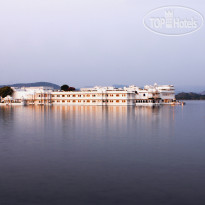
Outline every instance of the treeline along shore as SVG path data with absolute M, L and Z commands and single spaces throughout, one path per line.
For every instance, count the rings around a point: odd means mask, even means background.
M 176 99 L 179 100 L 205 100 L 205 95 L 191 92 L 188 93 L 182 92 L 180 94 L 179 92 L 176 96 Z

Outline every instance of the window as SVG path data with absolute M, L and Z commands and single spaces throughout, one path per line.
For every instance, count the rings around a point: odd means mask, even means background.
M 90 97 L 89 93 L 88 95 L 87 93 L 87 97 Z
M 60 97 L 60 95 L 57 95 L 57 97 Z
M 143 96 L 146 96 L 146 94 L 143 94 Z
M 76 102 L 76 100 L 73 100 L 73 102 Z
M 90 102 L 90 100 L 87 100 L 87 102 Z
M 73 97 L 76 97 L 76 95 L 73 95 Z
M 65 97 L 65 95 L 62 95 L 62 97 Z
M 70 95 L 67 95 L 67 97 L 70 97 Z
M 67 100 L 67 102 L 70 102 L 70 100 Z
M 62 100 L 63 103 L 65 103 L 65 100 Z
M 97 95 L 92 95 L 92 97 L 95 97 Z
M 81 97 L 81 95 L 78 95 L 78 97 Z
M 78 102 L 81 102 L 81 100 L 78 100 Z
M 119 103 L 119 100 L 116 100 L 116 103 Z
M 53 94 L 52 97 L 55 97 Z
M 119 94 L 116 94 L 116 97 L 119 97 Z

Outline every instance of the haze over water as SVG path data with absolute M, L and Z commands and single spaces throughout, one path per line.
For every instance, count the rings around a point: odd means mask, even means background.
M 42 205 L 93 205 L 99 204 L 106 205 L 120 204 L 127 205 L 151 205 L 156 204 L 177 205 L 188 204 L 204 205 L 205 199 L 205 137 L 204 133 L 205 119 L 205 101 L 192 101 L 183 106 L 162 106 L 158 108 L 111 106 L 113 107 L 67 106 L 29 106 L 25 107 L 19 106 L 14 107 L 0 106 L 0 205 L 31 205 L 35 204 Z

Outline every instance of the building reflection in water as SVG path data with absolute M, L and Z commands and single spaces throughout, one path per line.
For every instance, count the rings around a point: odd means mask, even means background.
M 153 136 L 157 137 L 159 130 L 163 128 L 165 137 L 174 132 L 174 115 L 176 107 L 167 106 L 157 107 L 112 106 L 62 106 L 30 106 L 24 107 L 20 106 L 12 107 L 0 107 L 0 118 L 1 122 L 14 121 L 12 129 L 17 130 L 24 128 L 25 131 L 29 136 L 30 128 L 35 127 L 36 131 L 40 131 L 45 136 L 61 135 L 64 137 L 83 137 L 84 134 L 97 137 L 101 136 L 108 137 L 116 137 L 121 136 L 126 137 L 139 135 L 138 136 L 146 137 L 151 130 Z

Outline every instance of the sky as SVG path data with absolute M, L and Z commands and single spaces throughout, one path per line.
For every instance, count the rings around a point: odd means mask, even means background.
M 71 86 L 78 87 L 82 87 L 94 85 L 106 85 L 121 84 L 142 86 L 146 84 L 152 84 L 156 82 L 159 84 L 174 84 L 178 89 L 193 88 L 199 88 L 205 91 L 205 26 L 196 32 L 183 36 L 164 36 L 151 32 L 144 27 L 143 22 L 143 18 L 149 11 L 162 6 L 177 5 L 193 8 L 203 15 L 205 14 L 205 3 L 201 0 L 180 0 L 176 1 L 156 0 L 145 0 L 141 1 L 135 0 L 4 0 L 0 0 L 0 84 L 6 84 L 44 81 L 55 83 L 61 85 L 65 83 Z

